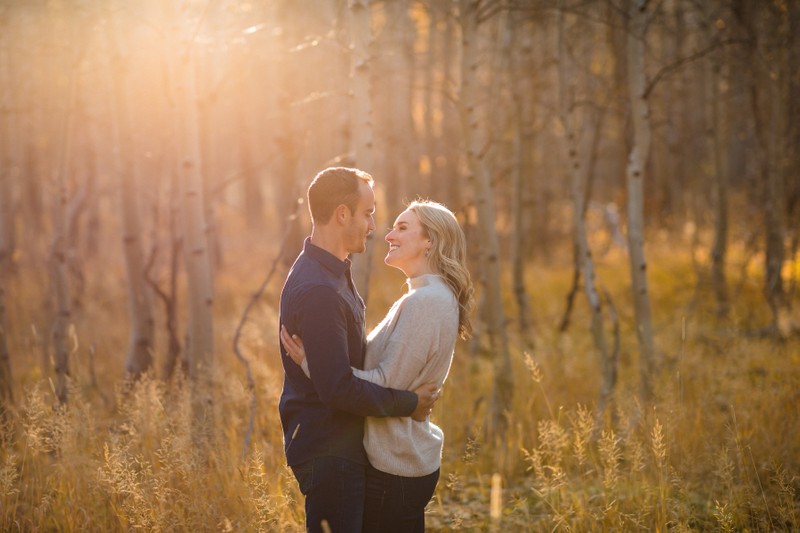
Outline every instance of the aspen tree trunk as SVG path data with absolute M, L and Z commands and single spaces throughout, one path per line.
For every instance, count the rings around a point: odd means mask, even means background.
M 13 403 L 13 381 L 10 358 L 8 331 L 8 326 L 5 303 L 6 299 L 5 287 L 6 279 L 3 273 L 0 271 L 0 419 L 4 418 L 9 406 Z
M 0 51 L 0 77 L 2 81 L 3 95 L 0 105 L 6 110 L 6 117 L 0 131 L 0 149 L 4 149 L 0 169 L 0 421 L 4 422 L 8 408 L 13 402 L 13 381 L 11 369 L 6 308 L 6 288 L 13 263 L 14 242 L 13 193 L 13 184 L 17 168 L 16 154 L 17 144 L 14 133 L 15 127 L 13 97 L 12 92 L 14 85 L 9 81 L 13 79 L 7 42 L 3 42 Z
M 609 147 L 609 172 L 610 180 L 608 185 L 615 189 L 621 189 L 623 184 L 623 177 L 626 172 L 626 156 L 630 150 L 630 141 L 627 134 L 629 117 L 623 110 L 612 114 L 612 124 L 610 130 L 616 132 L 615 136 Z M 620 25 L 608 24 L 606 28 L 608 47 L 612 50 L 614 65 L 613 63 L 612 85 L 619 93 L 620 102 L 630 101 L 629 88 L 627 69 L 628 48 L 626 27 L 620 27 Z M 609 2 L 605 4 L 607 12 L 605 16 L 612 20 L 617 16 L 616 10 L 624 8 Z M 637 2 L 640 0 L 625 0 L 629 2 Z
M 769 76 L 766 80 L 769 101 L 767 110 L 769 118 L 767 137 L 768 173 L 765 201 L 766 243 L 765 264 L 765 293 L 772 315 L 773 326 L 779 334 L 785 334 L 782 316 L 786 309 L 786 294 L 782 277 L 782 271 L 785 258 L 786 188 L 787 153 L 786 140 L 789 135 L 787 117 L 791 111 L 788 89 L 791 83 L 792 71 L 788 65 L 788 53 L 785 47 L 789 41 L 789 20 L 787 12 L 776 9 L 772 16 L 767 15 L 769 24 L 765 25 L 774 36 L 774 48 L 770 63 Z M 761 9 L 771 10 L 765 6 Z
M 386 198 L 383 207 L 393 218 L 402 208 L 404 199 L 413 199 L 420 192 L 417 176 L 419 174 L 418 161 L 417 137 L 412 119 L 413 89 L 415 73 L 413 57 L 416 28 L 411 22 L 408 11 L 410 3 L 402 1 L 384 3 L 386 21 L 391 21 L 383 30 L 384 38 L 379 41 L 384 53 L 376 50 L 376 56 L 381 58 L 382 69 L 380 78 L 376 79 L 376 85 L 380 88 L 375 93 L 381 95 L 381 101 L 391 105 L 383 105 L 375 112 L 386 116 L 382 126 L 377 132 L 386 140 L 385 151 L 381 153 L 381 167 L 385 175 L 381 179 L 385 183 Z
M 49 259 L 51 280 L 56 313 L 51 330 L 54 368 L 56 376 L 55 394 L 61 404 L 66 404 L 68 395 L 67 384 L 69 373 L 68 329 L 71 321 L 71 306 L 66 259 L 66 239 L 63 228 L 67 226 L 65 222 L 54 226 L 54 233 L 50 248 L 50 255 Z M 54 220 L 62 221 L 66 219 L 65 213 L 67 201 L 67 194 L 65 178 L 58 169 L 58 200 L 53 204 Z
M 15 245 L 14 218 L 14 184 L 19 174 L 18 143 L 17 139 L 19 134 L 16 128 L 16 109 L 13 92 L 15 88 L 11 62 L 11 55 L 8 48 L 11 44 L 8 37 L 4 36 L 0 46 L 0 87 L 2 87 L 2 97 L 0 105 L 5 112 L 0 131 L 0 148 L 2 155 L 0 170 L 0 286 L 3 282 L 3 276 L 11 270 Z
M 780 324 L 781 313 L 785 304 L 783 282 L 781 274 L 785 255 L 784 242 L 785 208 L 784 157 L 784 144 L 787 131 L 786 126 L 787 109 L 785 105 L 786 97 L 787 74 L 783 64 L 779 61 L 776 78 L 769 80 L 769 112 L 770 118 L 768 136 L 769 140 L 768 147 L 769 160 L 765 201 L 766 241 L 765 266 L 765 293 L 772 315 L 773 326 L 777 328 Z M 779 57 L 786 52 L 778 52 Z
M 178 94 L 181 111 L 179 127 L 182 127 L 181 176 L 182 215 L 185 259 L 187 274 L 188 319 L 186 352 L 189 365 L 189 375 L 193 383 L 193 411 L 196 431 L 209 433 L 197 436 L 201 438 L 210 436 L 213 424 L 211 381 L 214 361 L 213 316 L 213 281 L 211 273 L 211 258 L 206 231 L 204 192 L 200 157 L 194 64 L 191 53 L 187 50 L 178 60 Z
M 212 94 L 207 93 L 203 95 L 197 94 L 198 98 L 196 109 L 198 125 L 199 147 L 199 159 L 201 166 L 200 177 L 203 189 L 202 193 L 204 214 L 205 236 L 209 252 L 211 275 L 212 279 L 216 271 L 224 266 L 224 260 L 221 246 L 212 197 L 213 185 L 212 177 L 218 168 L 217 157 L 217 145 L 211 141 L 211 133 L 216 127 L 214 120 L 214 106 L 210 103 L 216 97 Z M 196 54 L 193 60 L 195 65 L 193 71 L 195 77 L 194 86 L 207 87 L 216 81 L 208 71 L 213 71 L 214 54 L 209 52 L 204 55 L 202 63 Z
M 0 276 L 10 272 L 13 262 L 13 256 L 15 247 L 14 234 L 13 185 L 14 180 L 12 163 L 10 159 L 6 159 L 0 169 Z M 11 148 L 10 139 L 5 141 L 7 147 Z
M 170 68 L 176 124 L 180 201 L 184 256 L 187 279 L 187 296 L 188 314 L 185 350 L 191 389 L 193 439 L 202 453 L 208 451 L 214 431 L 212 379 L 214 367 L 213 279 L 205 213 L 204 188 L 201 170 L 198 100 L 196 84 L 194 31 L 190 24 L 178 21 L 174 29 L 179 38 L 174 40 L 169 47 L 175 52 Z M 163 6 L 166 21 L 180 20 L 168 4 Z
M 482 288 L 482 307 L 481 314 L 485 318 L 491 353 L 494 364 L 494 381 L 490 407 L 490 434 L 496 439 L 502 439 L 509 427 L 506 412 L 510 407 L 513 396 L 513 379 L 511 361 L 505 329 L 505 321 L 500 280 L 499 245 L 495 224 L 494 192 L 492 188 L 491 173 L 486 160 L 486 141 L 483 134 L 487 129 L 486 122 L 479 114 L 481 98 L 478 87 L 479 53 L 478 49 L 479 29 L 479 2 L 474 0 L 460 0 L 460 20 L 462 34 L 460 104 L 464 140 L 468 164 L 469 176 L 476 204 L 480 246 L 480 265 Z
M 439 71 L 439 58 L 441 51 L 440 43 L 443 33 L 438 28 L 443 22 L 440 8 L 434 1 L 427 6 L 428 20 L 426 47 L 426 56 L 422 78 L 424 90 L 423 99 L 423 151 L 429 165 L 428 176 L 421 172 L 423 178 L 428 178 L 430 194 L 441 201 L 447 203 L 444 199 L 443 181 L 437 167 L 437 160 L 440 155 L 434 107 L 438 102 L 434 97 L 439 92 L 437 75 Z
M 680 228 L 685 221 L 686 214 L 683 200 L 685 176 L 685 141 L 686 133 L 689 129 L 687 123 L 687 113 L 686 82 L 677 76 L 665 80 L 666 88 L 663 97 L 665 101 L 665 115 L 669 117 L 666 134 L 665 161 L 666 177 L 665 184 L 666 188 L 665 195 L 671 220 L 675 222 L 675 228 Z M 681 56 L 685 37 L 683 12 L 679 2 L 675 2 L 667 7 L 673 25 L 675 29 L 666 40 L 667 56 L 669 61 L 675 61 Z
M 162 374 L 165 380 L 170 380 L 174 374 L 179 358 L 182 354 L 182 349 L 178 334 L 177 306 L 178 302 L 177 279 L 181 253 L 183 246 L 183 240 L 179 230 L 179 220 L 181 212 L 179 204 L 180 200 L 180 187 L 179 178 L 175 172 L 170 172 L 170 188 L 168 209 L 169 213 L 168 234 L 170 239 L 168 292 L 161 294 L 165 307 L 166 323 L 168 339 L 168 350 L 162 366 Z M 184 352 L 181 359 L 183 372 L 188 373 L 188 361 Z
M 452 207 L 457 210 L 463 208 L 462 190 L 460 186 L 460 172 L 459 167 L 460 157 L 464 150 L 460 144 L 461 130 L 460 114 L 455 97 L 450 88 L 458 86 L 457 73 L 460 69 L 456 56 L 457 52 L 457 40 L 456 33 L 458 21 L 453 12 L 451 3 L 445 3 L 445 31 L 442 37 L 442 53 L 440 62 L 442 70 L 441 92 L 443 96 L 441 104 L 442 112 L 442 130 L 440 142 L 442 158 L 437 161 L 435 166 L 440 172 L 439 179 L 445 180 L 445 197 Z
M 371 49 L 372 45 L 371 12 L 371 0 L 350 0 L 351 54 L 351 78 L 352 98 L 350 102 L 352 134 L 351 140 L 355 166 L 369 173 L 373 166 L 373 140 L 372 109 Z M 353 280 L 364 302 L 368 302 L 371 267 L 375 239 L 373 235 L 367 242 L 366 252 L 353 256 Z M 380 176 L 374 176 L 377 182 Z
M 264 202 L 259 172 L 256 168 L 253 153 L 253 137 L 251 123 L 252 116 L 248 105 L 244 102 L 236 102 L 236 114 L 239 124 L 239 132 L 240 140 L 239 144 L 240 162 L 242 170 L 242 183 L 245 207 L 245 218 L 249 231 L 259 231 L 263 230 L 264 214 Z M 251 94 L 251 85 L 249 76 L 244 75 L 241 81 L 242 91 L 248 101 L 252 101 Z
M 460 132 L 458 112 L 454 103 L 455 97 L 451 89 L 457 85 L 454 79 L 454 67 L 459 67 L 454 57 L 456 42 L 454 36 L 455 25 L 452 1 L 444 0 L 434 0 L 429 5 L 429 23 L 427 45 L 427 61 L 423 80 L 424 96 L 425 149 L 430 167 L 430 183 L 428 187 L 433 198 L 447 205 L 458 213 L 461 203 L 457 164 L 461 152 L 458 141 Z
M 0 421 L 6 422 L 5 418 L 8 408 L 13 402 L 13 381 L 11 369 L 6 308 L 6 289 L 13 262 L 14 244 L 13 185 L 18 163 L 16 159 L 17 144 L 15 133 L 15 121 L 13 97 L 14 84 L 10 81 L 14 79 L 11 66 L 8 37 L 8 29 L 2 38 L 2 46 L 0 50 L 0 77 L 3 94 L 0 103 L 6 114 L 0 132 L 0 150 L 3 150 L 0 171 Z
M 130 326 L 125 372 L 128 379 L 136 380 L 152 366 L 154 338 L 154 323 L 150 290 L 146 281 L 139 207 L 139 185 L 142 181 L 137 157 L 130 153 L 136 153 L 137 142 L 129 101 L 127 66 L 122 55 L 128 51 L 127 43 L 118 41 L 125 33 L 109 31 L 108 40 L 112 54 L 113 112 L 114 165 L 118 180 L 123 250 L 126 273 Z
M 0 415 L 3 422 L 9 405 L 13 402 L 12 381 L 6 311 L 6 289 L 13 262 L 14 240 L 14 226 L 12 194 L 12 188 L 16 167 L 15 156 L 16 144 L 14 134 L 13 108 L 11 91 L 14 85 L 10 82 L 13 78 L 10 66 L 7 44 L 3 43 L 0 53 L 0 76 L 2 76 L 3 98 L 0 103 L 6 110 L 7 116 L 0 132 L 0 149 L 4 149 L 0 170 Z
M 559 12 L 558 38 L 559 114 L 564 132 L 566 157 L 570 179 L 573 208 L 573 237 L 576 256 L 577 270 L 584 281 L 584 290 L 591 312 L 591 330 L 595 346 L 599 354 L 602 379 L 598 408 L 598 417 L 602 417 L 615 387 L 617 376 L 616 362 L 609 350 L 604 327 L 602 302 L 596 288 L 596 273 L 588 240 L 585 220 L 586 206 L 589 200 L 587 193 L 589 172 L 593 163 L 591 155 L 582 153 L 572 125 L 574 118 L 574 102 L 567 96 L 575 93 L 568 80 L 576 77 L 567 70 L 570 64 L 566 46 L 566 16 L 562 0 Z M 584 138 L 598 136 L 599 121 L 594 125 L 587 110 L 584 114 Z M 593 146 L 595 142 L 590 139 L 586 145 Z M 580 163 L 588 160 L 588 164 Z
M 69 361 L 68 332 L 72 317 L 67 258 L 67 240 L 69 232 L 69 218 L 67 214 L 69 198 L 67 175 L 71 160 L 73 131 L 72 125 L 77 91 L 77 59 L 72 57 L 72 50 L 68 45 L 60 54 L 55 68 L 60 70 L 67 79 L 66 98 L 61 101 L 61 114 L 56 119 L 58 125 L 55 140 L 55 154 L 52 172 L 58 197 L 53 204 L 53 234 L 49 254 L 49 265 L 55 311 L 51 332 L 54 367 L 56 376 L 55 393 L 60 404 L 66 404 L 68 397 Z M 68 44 L 73 45 L 77 42 L 72 28 L 64 27 L 63 20 L 65 15 L 60 6 L 52 6 L 54 21 L 61 21 L 53 31 L 57 34 L 63 34 Z
M 640 349 L 640 383 L 642 400 L 647 404 L 653 397 L 652 380 L 655 369 L 655 350 L 652 325 L 651 308 L 646 271 L 647 265 L 644 249 L 644 180 L 647 161 L 650 150 L 651 132 L 649 118 L 649 106 L 645 93 L 646 84 L 645 57 L 645 38 L 647 19 L 647 0 L 631 0 L 629 12 L 630 18 L 627 40 L 627 51 L 629 94 L 633 127 L 633 138 L 628 160 L 626 179 L 628 198 L 627 212 L 628 218 L 628 242 L 637 337 Z
M 723 95 L 720 90 L 720 84 L 723 83 L 721 59 L 716 54 L 710 59 L 708 78 L 710 104 L 709 131 L 714 176 L 712 192 L 714 212 L 714 235 L 711 253 L 711 282 L 716 302 L 716 314 L 720 317 L 727 316 L 729 309 L 728 291 L 725 270 L 727 251 L 728 221 L 728 180 L 727 157 L 725 150 L 727 135 L 726 121 L 722 111 L 723 103 L 721 102 Z
M 331 67 L 334 74 L 332 78 L 334 82 L 340 89 L 334 96 L 333 105 L 338 109 L 334 116 L 333 136 L 335 141 L 332 153 L 337 154 L 338 158 L 350 159 L 352 148 L 352 98 L 350 85 L 352 53 L 349 46 L 351 42 L 350 27 L 350 10 L 346 0 L 333 0 L 334 13 L 333 30 L 336 41 L 339 46 L 339 53 L 335 54 Z M 302 226 L 295 223 L 295 227 Z
M 305 228 L 300 224 L 292 224 L 288 220 L 294 209 L 294 200 L 305 196 L 305 189 L 299 185 L 299 150 L 297 129 L 303 126 L 297 124 L 292 112 L 292 102 L 296 100 L 299 90 L 297 66 L 294 62 L 292 55 L 284 52 L 293 48 L 303 38 L 291 2 L 281 2 L 274 6 L 272 14 L 276 20 L 283 20 L 282 29 L 277 45 L 280 51 L 276 60 L 282 82 L 279 88 L 273 91 L 271 104 L 276 114 L 278 127 L 269 128 L 269 142 L 276 147 L 273 166 L 273 198 L 276 210 L 283 225 L 281 232 L 286 228 L 286 224 L 291 224 L 290 230 L 292 234 L 287 243 L 282 260 L 286 267 L 290 267 L 302 249 Z M 303 179 L 308 181 L 309 177 L 304 175 Z
M 526 223 L 528 219 L 525 215 L 527 196 L 526 180 L 531 169 L 527 163 L 532 150 L 531 133 L 533 120 L 531 106 L 533 93 L 531 61 L 532 51 L 532 44 L 519 16 L 511 21 L 516 53 L 511 56 L 512 65 L 511 71 L 516 73 L 511 81 L 513 108 L 513 159 L 511 175 L 511 215 L 513 230 L 511 240 L 512 284 L 518 311 L 518 328 L 525 345 L 529 348 L 533 347 L 533 334 L 530 330 L 531 320 L 525 278 L 525 267 L 527 255 L 529 229 Z
M 784 16 L 776 21 L 770 17 L 770 7 L 745 3 L 734 11 L 739 21 L 755 39 L 749 48 L 749 64 L 756 66 L 749 81 L 753 123 L 759 148 L 758 152 L 759 168 L 764 186 L 762 204 L 765 226 L 765 265 L 764 294 L 771 312 L 771 323 L 768 330 L 778 332 L 779 322 L 784 295 L 781 273 L 784 257 L 784 232 L 785 185 L 783 181 L 783 144 L 786 133 L 786 88 L 787 84 L 783 47 L 787 28 Z M 765 52 L 761 43 L 771 40 L 773 51 L 768 64 L 764 65 Z M 775 46 L 775 41 L 779 42 L 781 46 Z

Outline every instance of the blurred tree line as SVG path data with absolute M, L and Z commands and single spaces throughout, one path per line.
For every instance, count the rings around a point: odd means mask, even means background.
M 725 273 L 730 242 L 743 242 L 748 257 L 763 257 L 765 303 L 772 318 L 766 330 L 775 333 L 797 290 L 796 267 L 800 229 L 800 64 L 800 4 L 786 0 L 382 0 L 245 1 L 1 0 L 0 9 L 0 324 L 6 324 L 4 289 L 13 277 L 37 273 L 51 285 L 50 346 L 60 400 L 66 401 L 69 360 L 68 327 L 81 289 L 108 250 L 120 250 L 127 276 L 131 334 L 124 371 L 133 378 L 152 368 L 155 329 L 166 331 L 170 341 L 160 373 L 168 377 L 179 364 L 202 386 L 213 363 L 214 272 L 225 267 L 225 242 L 238 230 L 275 244 L 288 232 L 283 260 L 290 265 L 308 228 L 291 217 L 313 174 L 328 165 L 358 166 L 377 178 L 379 218 L 389 222 L 407 200 L 427 196 L 456 210 L 470 238 L 481 303 L 478 343 L 495 361 L 493 421 L 503 431 L 502 410 L 513 390 L 503 294 L 513 291 L 515 321 L 524 337 L 532 337 L 524 266 L 568 241 L 575 252 L 575 281 L 570 300 L 582 292 L 592 308 L 592 329 L 604 376 L 601 400 L 611 394 L 616 378 L 615 340 L 607 338 L 608 298 L 598 289 L 590 242 L 591 220 L 604 220 L 611 241 L 627 249 L 641 358 L 641 395 L 649 398 L 655 354 L 647 281 L 646 238 L 653 230 L 688 233 L 696 247 L 708 247 L 707 281 L 713 286 L 718 314 L 725 317 L 731 297 Z M 11 399 L 11 373 L 6 326 L 0 325 L 0 365 L 3 399 Z M 359 284 L 368 296 L 368 261 L 361 260 Z M 164 305 L 167 325 L 154 324 L 153 306 Z M 186 326 L 177 325 L 177 302 L 189 308 Z M 208 400 L 198 391 L 197 416 L 203 418 Z M 179 279 L 186 279 L 186 296 L 179 298 Z M 511 274 L 509 288 L 500 283 L 505 270 Z M 186 329 L 185 347 L 176 331 Z

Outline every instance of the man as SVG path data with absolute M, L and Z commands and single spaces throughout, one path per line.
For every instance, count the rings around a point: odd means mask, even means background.
M 326 521 L 332 533 L 361 532 L 367 458 L 362 442 L 365 416 L 410 416 L 422 421 L 428 415 L 437 395 L 435 385 L 428 384 L 412 392 L 384 388 L 357 378 L 352 374 L 351 366 L 362 369 L 366 352 L 365 307 L 352 281 L 348 254 L 364 252 L 367 238 L 374 229 L 375 200 L 371 175 L 356 169 L 333 167 L 318 173 L 307 190 L 312 224 L 312 233 L 289 273 L 281 295 L 280 324 L 303 339 L 311 379 L 291 360 L 281 345 L 281 354 L 285 372 L 284 386 L 279 405 L 287 460 L 305 497 L 307 531 L 323 531 L 322 522 Z

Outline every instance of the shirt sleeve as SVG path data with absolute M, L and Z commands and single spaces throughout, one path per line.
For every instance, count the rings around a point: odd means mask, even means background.
M 417 395 L 410 391 L 385 388 L 354 376 L 350 364 L 347 334 L 347 314 L 349 310 L 334 289 L 323 285 L 309 289 L 303 300 L 302 310 L 297 319 L 297 332 L 303 340 L 310 379 L 321 401 L 341 410 L 362 416 L 408 416 L 416 409 Z
M 406 299 L 397 310 L 398 315 L 388 343 L 381 356 L 377 367 L 369 370 L 353 369 L 353 373 L 360 378 L 385 387 L 391 387 L 408 390 L 421 374 L 438 342 L 440 322 L 430 312 L 436 313 L 436 308 L 431 309 L 419 299 L 412 296 Z

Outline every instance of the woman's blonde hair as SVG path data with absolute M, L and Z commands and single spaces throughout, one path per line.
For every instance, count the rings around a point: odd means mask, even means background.
M 466 238 L 454 214 L 442 204 L 426 200 L 417 200 L 409 203 L 408 208 L 418 216 L 426 237 L 430 239 L 432 243 L 427 259 L 434 272 L 442 276 L 455 295 L 459 306 L 459 336 L 465 340 L 471 335 L 472 329 L 469 317 L 474 305 L 473 288 L 469 272 L 466 267 Z

